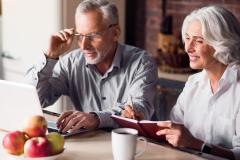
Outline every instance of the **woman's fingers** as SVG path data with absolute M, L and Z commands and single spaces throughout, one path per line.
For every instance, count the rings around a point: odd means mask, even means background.
M 156 124 L 160 127 L 165 128 L 172 128 L 173 123 L 170 121 L 160 121 Z

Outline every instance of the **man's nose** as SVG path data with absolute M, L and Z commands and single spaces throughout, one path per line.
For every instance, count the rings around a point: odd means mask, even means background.
M 79 40 L 79 47 L 83 50 L 85 50 L 89 48 L 90 42 L 89 38 L 85 36 L 83 36 L 81 40 L 80 42 Z

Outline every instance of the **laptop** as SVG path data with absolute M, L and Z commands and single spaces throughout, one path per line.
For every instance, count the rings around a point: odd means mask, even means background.
M 0 80 L 0 129 L 5 131 L 22 130 L 25 119 L 34 115 L 43 115 L 43 111 L 41 106 L 37 92 L 36 87 L 32 86 L 32 85 L 14 82 L 4 80 Z M 48 121 L 48 131 L 50 132 L 54 131 L 58 131 L 57 126 L 56 128 L 56 123 L 52 121 Z M 71 133 L 70 132 L 64 133 L 60 133 L 65 137 L 88 131 L 87 129 L 79 129 L 81 130 Z M 51 114 L 57 116 L 59 116 L 59 114 L 44 110 L 47 114 Z

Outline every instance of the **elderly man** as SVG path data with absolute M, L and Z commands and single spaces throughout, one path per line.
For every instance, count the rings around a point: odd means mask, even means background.
M 109 127 L 113 127 L 115 123 L 110 119 L 111 114 L 118 114 L 131 118 L 135 117 L 139 118 L 150 119 L 153 112 L 155 93 L 155 87 L 157 76 L 157 66 L 144 50 L 130 46 L 118 43 L 118 39 L 120 34 L 120 29 L 118 19 L 118 12 L 116 6 L 105 0 L 85 0 L 80 3 L 76 10 L 75 18 L 76 28 L 65 29 L 54 34 L 50 38 L 49 46 L 43 57 L 41 62 L 30 69 L 27 73 L 27 79 L 37 86 L 40 101 L 43 107 L 53 104 L 61 95 L 65 95 L 69 96 L 73 103 L 76 111 L 67 111 L 61 114 L 56 125 L 64 132 L 77 130 L 82 127 L 90 129 Z M 66 54 L 70 47 L 74 38 L 77 38 L 79 49 L 74 50 Z M 136 116 L 127 111 L 131 106 L 130 99 L 132 100 Z

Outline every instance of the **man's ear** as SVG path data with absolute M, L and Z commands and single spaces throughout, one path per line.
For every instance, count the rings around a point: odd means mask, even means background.
M 114 40 L 114 41 L 118 41 L 119 38 L 121 33 L 121 30 L 119 25 L 116 25 L 114 28 L 114 38 L 113 36 Z

